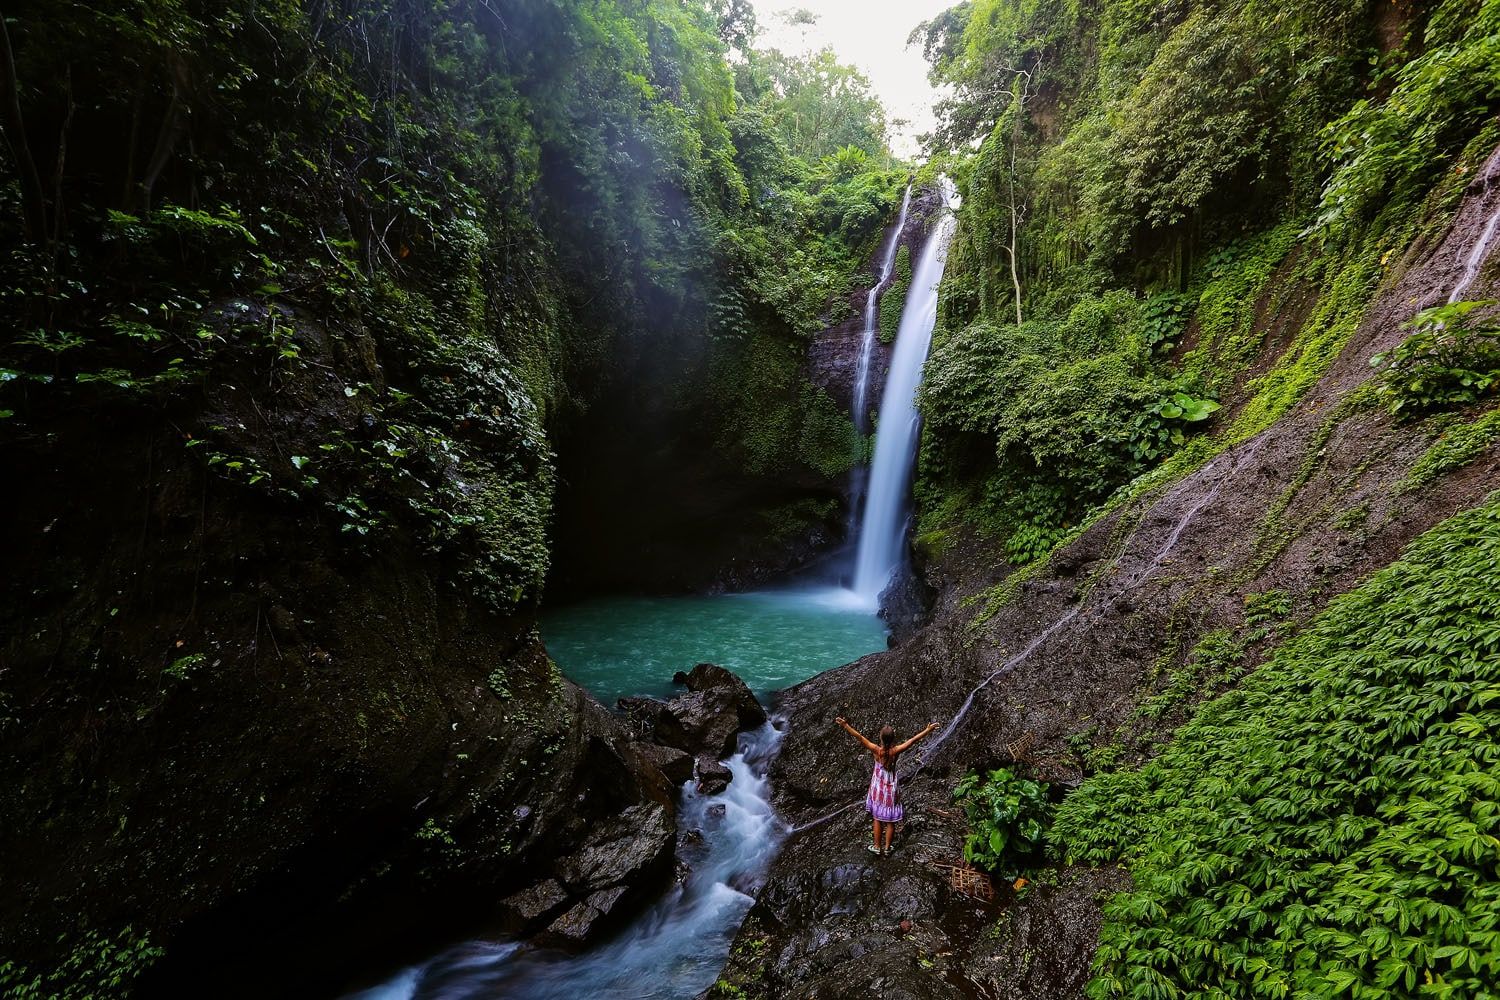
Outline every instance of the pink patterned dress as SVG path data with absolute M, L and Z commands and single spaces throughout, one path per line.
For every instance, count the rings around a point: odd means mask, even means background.
M 900 799 L 897 772 L 878 762 L 874 766 L 866 800 L 866 807 L 873 819 L 883 822 L 899 822 L 903 820 L 904 814 Z

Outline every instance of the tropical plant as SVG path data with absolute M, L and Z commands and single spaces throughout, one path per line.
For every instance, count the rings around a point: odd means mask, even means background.
M 1046 831 L 1051 819 L 1052 809 L 1045 784 L 1017 776 L 1007 769 L 999 767 L 982 776 L 978 771 L 968 773 L 954 788 L 953 797 L 963 810 L 969 827 L 964 847 L 964 859 L 980 868 L 1007 879 L 1014 879 L 1043 861 Z
M 1479 508 L 1452 517 L 1411 544 L 1399 560 L 1316 616 L 1237 689 L 1204 706 L 1158 757 L 1140 768 L 1092 777 L 1061 805 L 1049 841 L 1069 861 L 1129 865 L 1133 887 L 1107 903 L 1090 997 L 1167 997 L 1493 997 L 1500 978 L 1500 885 L 1495 868 L 1500 842 L 1500 493 Z M 1269 594 L 1257 602 L 1256 617 L 1286 605 Z
M 1401 344 L 1389 352 L 1373 356 L 1371 364 L 1382 369 L 1382 389 L 1390 401 L 1391 412 L 1398 415 L 1441 407 L 1462 405 L 1474 402 L 1500 388 L 1500 322 L 1473 315 L 1497 304 L 1491 301 L 1461 301 L 1424 309 L 1404 326 L 1413 331 Z

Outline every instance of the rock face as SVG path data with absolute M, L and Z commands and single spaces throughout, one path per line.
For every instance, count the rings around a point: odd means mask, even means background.
M 477 536 L 465 536 L 437 557 L 420 533 L 395 516 L 365 544 L 315 499 L 215 475 L 183 438 L 220 433 L 251 462 L 290 482 L 297 469 L 284 456 L 315 456 L 329 433 L 363 441 L 356 385 L 380 384 L 379 346 L 353 329 L 336 338 L 299 323 L 302 366 L 287 368 L 274 392 L 254 398 L 236 386 L 265 385 L 265 374 L 226 350 L 208 413 L 193 392 L 156 406 L 125 396 L 101 410 L 44 414 L 51 434 L 0 440 L 0 464 L 31 487 L 0 499 L 0 546 L 25 574 L 0 573 L 0 885 L 0 932 L 7 958 L 38 969 L 57 963 L 89 931 L 111 938 L 125 926 L 167 952 L 143 986 L 152 995 L 265 995 L 285 992 L 287 969 L 308 995 L 337 995 L 350 972 L 410 958 L 496 915 L 524 927 L 551 920 L 577 902 L 615 915 L 666 885 L 673 865 L 674 789 L 617 718 L 560 675 L 535 636 L 531 611 L 502 612 L 475 593 Z M 607 879 L 567 880 L 558 869 L 563 858 L 609 856 Z M 475 396 L 476 411 L 501 413 L 507 399 Z M 103 497 L 110 502 L 57 506 L 55 497 Z M 615 853 L 628 814 L 632 848 Z M 571 922 L 575 940 L 599 920 Z M 500 488 L 494 479 L 473 478 L 475 489 Z
M 1445 234 L 1414 244 L 1392 269 L 1348 344 L 1294 407 L 1266 431 L 1232 446 L 1184 478 L 1150 489 L 1094 524 L 994 606 L 981 597 L 1003 581 L 1002 558 L 978 538 L 960 539 L 926 573 L 938 591 L 932 622 L 895 648 L 811 679 L 783 693 L 776 706 L 790 721 L 771 776 L 781 816 L 802 828 L 789 837 L 741 931 L 722 979 L 752 997 L 990 997 L 1074 1000 L 1082 996 L 1101 921 L 1100 902 L 1127 883 L 1117 870 L 1066 868 L 1016 901 L 1003 885 L 991 904 L 955 892 L 942 865 L 960 857 L 965 831 L 951 804 L 951 788 L 969 769 L 1009 763 L 1031 776 L 1066 786 L 1086 775 L 1094 746 L 1122 753 L 1126 763 L 1144 758 L 1186 716 L 1187 704 L 1154 720 L 1135 713 L 1207 631 L 1226 628 L 1245 643 L 1246 667 L 1253 667 L 1289 629 L 1390 561 L 1414 537 L 1500 487 L 1500 456 L 1493 447 L 1409 494 L 1398 488 L 1430 442 L 1377 407 L 1338 406 L 1372 374 L 1367 359 L 1400 343 L 1412 312 L 1447 295 L 1485 224 L 1500 207 L 1500 188 L 1478 179 Z M 867 855 L 868 818 L 860 806 L 871 763 L 833 728 L 839 714 L 866 731 L 887 722 L 906 734 L 933 720 L 952 725 L 902 762 L 905 824 L 890 859 Z M 1286 599 L 1287 620 L 1269 627 L 1246 625 L 1246 596 L 1273 591 Z M 1494 294 L 1497 275 L 1491 267 L 1467 293 L 1472 299 Z M 1285 351 L 1288 340 L 1271 335 L 1266 350 Z M 1246 396 L 1229 394 L 1226 420 Z M 1288 266 L 1273 281 L 1301 281 Z
M 698 664 L 689 674 L 680 674 L 689 691 L 666 702 L 645 698 L 621 699 L 621 706 L 642 737 L 661 746 L 715 761 L 733 754 L 738 732 L 763 724 L 767 720 L 765 712 L 743 681 L 727 669 L 711 664 Z
M 826 390 L 846 413 L 852 408 L 854 389 L 863 342 L 864 310 L 867 290 L 879 277 L 879 247 L 869 263 L 867 273 L 860 282 L 866 288 L 850 294 L 848 319 L 816 333 L 808 350 L 807 375 L 813 384 Z M 898 237 L 898 247 L 906 246 L 913 262 L 918 259 L 931 229 L 930 224 L 941 211 L 941 196 L 935 187 L 914 192 L 906 223 Z M 870 360 L 870 377 L 866 397 L 870 410 L 878 409 L 890 361 L 891 345 L 881 343 L 877 335 Z

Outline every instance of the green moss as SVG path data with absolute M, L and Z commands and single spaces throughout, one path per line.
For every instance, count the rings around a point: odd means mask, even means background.
M 1210 257 L 1204 266 L 1206 284 L 1198 299 L 1194 314 L 1198 327 L 1197 342 L 1181 363 L 1190 380 L 1201 384 L 1218 395 L 1227 392 L 1260 346 L 1265 330 L 1256 325 L 1258 307 L 1277 268 L 1297 244 L 1299 225 L 1288 221 L 1268 231 L 1234 243 Z
M 1450 472 L 1476 460 L 1500 440 L 1500 408 L 1488 410 L 1471 421 L 1446 428 L 1419 458 L 1399 485 L 1398 490 L 1407 493 L 1417 491 Z
M 1090 996 L 1142 998 L 1210 991 L 1226 998 L 1297 992 L 1310 996 L 1415 994 L 1420 983 L 1438 995 L 1483 996 L 1500 970 L 1492 926 L 1500 895 L 1492 870 L 1500 805 L 1500 625 L 1500 497 L 1498 493 L 1479 508 L 1453 517 L 1414 542 L 1397 562 L 1327 607 L 1234 692 L 1204 706 L 1161 755 L 1140 769 L 1092 778 L 1063 804 L 1054 827 L 1053 844 L 1069 858 L 1099 863 L 1129 862 L 1134 888 L 1108 902 Z
M 879 303 L 878 329 L 881 343 L 891 344 L 896 337 L 912 278 L 912 270 L 909 247 L 903 244 L 899 249 L 894 262 L 891 282 L 881 297 Z

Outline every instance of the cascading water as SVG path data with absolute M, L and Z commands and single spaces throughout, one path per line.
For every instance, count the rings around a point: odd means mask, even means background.
M 946 210 L 917 262 L 901 319 L 879 413 L 875 453 L 857 534 L 858 541 L 852 590 L 866 604 L 874 606 L 902 560 L 908 492 L 920 421 L 914 400 L 936 321 L 938 286 L 941 280 L 948 244 L 957 220 Z M 945 178 L 941 181 L 945 207 L 951 208 L 955 197 L 952 184 Z
M 1463 270 L 1458 281 L 1449 294 L 1447 301 L 1450 305 L 1460 301 L 1478 275 L 1500 228 L 1500 205 L 1489 217 L 1478 239 L 1462 262 Z M 1487 186 L 1500 183 L 1500 152 L 1495 152 L 1487 162 L 1480 182 Z
M 768 801 L 767 768 L 782 735 L 770 724 L 741 736 L 739 751 L 726 762 L 734 777 L 724 793 L 699 796 L 688 782 L 680 797 L 679 828 L 702 831 L 702 841 L 683 839 L 678 852 L 692 872 L 622 933 L 605 944 L 581 955 L 527 948 L 517 943 L 473 941 L 451 949 L 421 966 L 406 969 L 387 983 L 346 1000 L 475 1000 L 512 996 L 529 1000 L 574 1000 L 581 997 L 624 997 L 665 1000 L 694 996 L 711 985 L 725 962 L 732 940 L 786 832 Z
M 878 279 L 869 291 L 865 302 L 861 343 L 852 396 L 852 417 L 855 428 L 861 435 L 869 432 L 868 398 L 871 366 L 878 331 L 879 317 L 878 307 L 880 298 L 892 279 L 900 239 L 908 213 L 912 187 L 908 185 L 904 193 L 897 222 L 882 252 Z M 856 464 L 850 474 L 850 538 L 857 537 L 859 513 L 862 507 L 869 470 L 868 466 L 862 462 Z
M 882 253 L 880 273 L 876 284 L 870 289 L 865 302 L 861 347 L 854 385 L 852 415 L 856 428 L 862 433 L 868 430 L 867 400 L 871 361 L 878 328 L 878 300 L 892 278 L 898 247 L 909 209 L 911 189 L 909 184 L 904 194 L 897 223 Z

